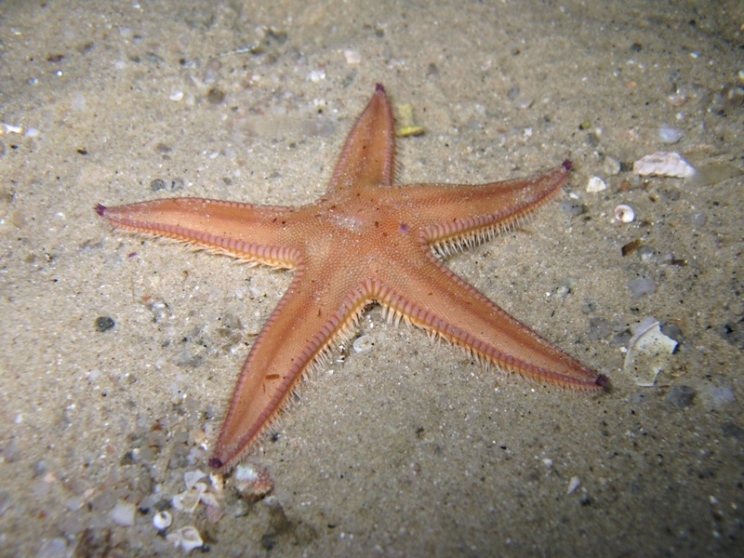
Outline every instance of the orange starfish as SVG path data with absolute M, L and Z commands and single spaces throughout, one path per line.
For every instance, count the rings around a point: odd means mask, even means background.
M 380 84 L 348 137 L 325 194 L 316 202 L 301 207 L 267 206 L 193 198 L 164 199 L 117 207 L 98 206 L 95 210 L 115 227 L 184 241 L 247 260 L 294 270 L 294 279 L 256 339 L 241 372 L 209 464 L 216 469 L 233 464 L 274 419 L 308 369 L 328 354 L 341 336 L 348 335 L 369 303 L 381 304 L 389 321 L 402 319 L 460 346 L 480 361 L 545 382 L 582 390 L 601 390 L 608 381 L 537 335 L 444 266 L 438 257 L 491 238 L 553 197 L 567 178 L 570 167 L 568 160 L 554 170 L 531 178 L 478 185 L 393 185 L 394 153 L 393 117 L 384 89 Z

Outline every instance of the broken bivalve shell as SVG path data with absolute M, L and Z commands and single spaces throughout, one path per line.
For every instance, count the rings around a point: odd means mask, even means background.
M 690 164 L 685 161 L 679 153 L 675 152 L 658 152 L 644 156 L 633 163 L 633 173 L 642 176 L 661 176 L 681 178 L 686 178 L 694 175 L 696 171 Z
M 661 332 L 659 323 L 654 317 L 648 317 L 630 327 L 634 335 L 630 340 L 623 368 L 624 372 L 630 375 L 637 386 L 648 387 L 653 386 L 660 372 L 666 367 L 669 355 L 673 353 L 679 343 Z
M 166 539 L 174 545 L 174 548 L 181 548 L 187 553 L 194 549 L 202 547 L 204 543 L 197 529 L 192 526 L 187 526 L 167 535 Z

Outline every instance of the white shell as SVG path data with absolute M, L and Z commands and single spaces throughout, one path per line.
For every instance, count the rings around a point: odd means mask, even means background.
M 597 176 L 591 176 L 586 187 L 586 191 L 589 193 L 597 193 L 602 191 L 606 189 L 607 185 L 605 181 L 601 178 Z
M 353 348 L 356 353 L 366 352 L 373 348 L 375 343 L 375 338 L 371 335 L 367 334 L 361 336 L 354 340 L 353 344 Z
M 668 359 L 668 355 L 672 354 L 678 343 L 662 333 L 659 322 L 652 317 L 648 317 L 631 327 L 634 336 L 630 339 L 623 369 L 625 373 L 629 374 L 638 386 L 647 387 L 653 386 L 659 374 L 664 368 Z
M 187 526 L 167 535 L 166 539 L 173 544 L 175 548 L 182 548 L 187 553 L 194 549 L 202 547 L 204 543 L 197 529 L 192 526 Z
M 187 488 L 189 489 L 194 487 L 197 482 L 207 475 L 202 471 L 197 469 L 197 470 L 184 473 L 184 480 Z
M 682 178 L 686 178 L 695 174 L 695 169 L 681 157 L 680 153 L 674 152 L 657 152 L 646 156 L 634 162 L 633 169 L 633 173 L 642 176 L 662 176 Z
M 153 524 L 155 528 L 159 531 L 165 530 L 171 525 L 172 521 L 172 517 L 170 513 L 166 511 L 157 512 L 153 518 Z
M 621 204 L 616 206 L 613 213 L 615 220 L 624 223 L 629 223 L 635 220 L 635 214 L 634 209 L 630 206 L 626 204 Z
M 197 483 L 191 488 L 172 497 L 172 504 L 175 509 L 189 513 L 193 513 L 200 501 L 201 497 L 206 490 L 206 485 L 203 483 Z

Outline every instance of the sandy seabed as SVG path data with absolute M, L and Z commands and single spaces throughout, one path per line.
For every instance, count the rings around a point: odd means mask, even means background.
M 0 556 L 145 556 L 181 554 L 165 536 L 192 525 L 213 556 L 660 556 L 741 555 L 744 550 L 743 298 L 744 4 L 658 1 L 332 2 L 96 2 L 5 1 L 0 9 Z M 387 325 L 376 308 L 364 316 L 360 333 L 375 340 L 371 351 L 343 350 L 299 389 L 299 400 L 245 460 L 272 477 L 274 490 L 258 502 L 241 498 L 228 474 L 222 494 L 213 480 L 201 479 L 219 507 L 199 503 L 192 513 L 172 508 L 174 496 L 186 490 L 184 474 L 208 470 L 206 461 L 243 359 L 292 275 L 113 231 L 92 211 L 97 202 L 112 205 L 175 195 L 297 205 L 321 196 L 346 133 L 378 83 L 384 83 L 396 107 L 409 103 L 426 134 L 398 140 L 398 182 L 476 183 L 534 174 L 571 159 L 575 166 L 562 198 L 540 210 L 530 224 L 448 260 L 451 268 L 524 323 L 612 380 L 612 391 L 594 398 L 484 370 L 455 348 L 430 342 L 421 331 Z M 632 324 L 654 316 L 678 343 L 652 387 L 641 387 L 623 366 Z M 632 161 L 656 151 L 677 151 L 699 171 L 694 179 L 635 176 Z M 174 519 L 167 533 L 157 533 L 152 517 L 165 509 Z M 631 205 L 636 217 L 630 224 L 612 220 L 618 204 Z M 586 191 L 593 175 L 607 184 L 601 192 Z

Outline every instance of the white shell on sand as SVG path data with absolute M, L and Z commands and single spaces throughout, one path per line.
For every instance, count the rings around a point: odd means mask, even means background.
M 672 354 L 678 343 L 661 332 L 659 323 L 654 317 L 647 317 L 640 322 L 630 327 L 634 335 L 629 342 L 623 369 L 625 373 L 629 374 L 638 386 L 649 387 L 653 386 L 659 374 L 665 367 L 668 360 L 668 356 Z
M 662 176 L 682 178 L 686 178 L 695 174 L 695 169 L 681 157 L 680 153 L 674 152 L 657 152 L 646 156 L 634 162 L 633 169 L 633 173 L 642 176 Z

